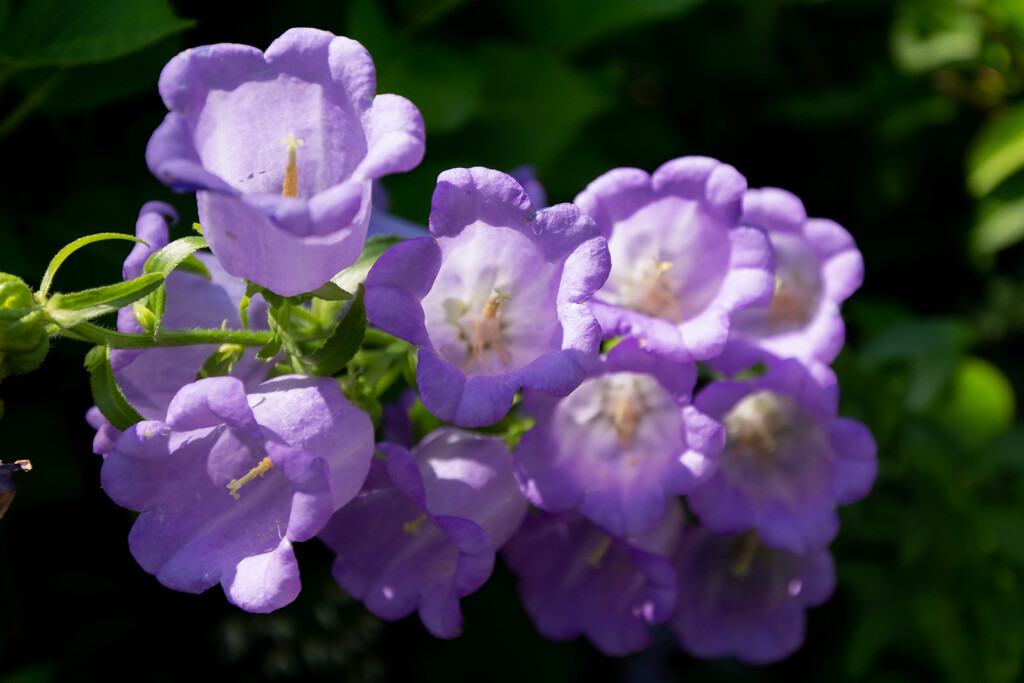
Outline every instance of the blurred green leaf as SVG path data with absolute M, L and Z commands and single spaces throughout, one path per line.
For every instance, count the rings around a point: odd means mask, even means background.
M 582 134 L 584 126 L 610 106 L 610 99 L 592 80 L 554 55 L 510 45 L 494 44 L 485 47 L 480 54 L 482 69 L 487 75 L 484 85 L 483 106 L 471 129 L 462 134 L 462 144 L 501 167 L 511 168 L 524 162 L 542 166 L 556 157 L 578 135 Z
M 977 59 L 982 48 L 983 28 L 981 18 L 962 4 L 951 0 L 912 0 L 901 2 L 897 7 L 890 34 L 890 45 L 896 65 L 909 73 L 923 73 L 951 63 Z
M 955 429 L 971 445 L 981 444 L 1008 430 L 1013 423 L 1015 400 L 1013 388 L 1006 376 L 994 365 L 980 358 L 969 357 L 962 360 L 957 367 L 952 380 L 950 396 L 941 413 Z
M 999 548 L 1007 558 L 1016 564 L 1019 568 L 1024 569 L 1024 509 L 1008 507 L 999 507 L 986 511 L 986 520 L 996 537 Z
M 1024 237 L 1024 197 L 1008 202 L 1002 202 L 983 219 L 972 227 L 970 234 L 970 243 L 971 251 L 977 256 L 990 256 L 1021 241 Z
M 901 365 L 909 371 L 904 396 L 906 407 L 914 411 L 921 411 L 931 405 L 949 384 L 963 354 L 975 336 L 970 325 L 962 321 L 951 319 L 922 320 L 918 319 L 893 327 L 872 338 L 864 345 L 861 356 L 863 362 L 866 366 L 880 369 L 884 366 Z
M 39 108 L 40 112 L 55 115 L 82 114 L 134 96 L 153 92 L 161 70 L 168 61 L 183 49 L 182 41 L 172 39 L 162 41 L 123 58 L 108 62 L 78 66 L 56 86 Z M 29 79 L 37 72 L 31 71 L 16 79 L 15 84 L 25 92 L 31 89 Z
M 679 15 L 701 4 L 702 0 L 602 0 L 506 0 L 504 4 L 518 22 L 523 31 L 539 42 L 560 51 L 571 52 L 589 45 L 610 34 L 656 21 L 663 21 Z
M 415 103 L 422 113 L 427 131 L 431 133 L 450 132 L 460 127 L 478 111 L 484 74 L 479 61 L 466 58 L 464 53 L 437 46 L 420 44 L 415 50 L 404 53 L 392 61 L 390 68 L 380 74 L 380 82 L 383 90 L 403 95 Z
M 167 36 L 192 27 L 193 21 L 179 18 L 166 0 L 90 0 L 86 2 L 59 0 L 27 0 L 9 21 L 0 37 L 0 60 L 27 67 L 93 63 L 113 59 L 152 44 Z
M 1017 104 L 991 120 L 980 130 L 971 145 L 967 161 L 967 185 L 970 192 L 978 198 L 989 193 L 1010 176 L 1024 167 L 1024 104 Z

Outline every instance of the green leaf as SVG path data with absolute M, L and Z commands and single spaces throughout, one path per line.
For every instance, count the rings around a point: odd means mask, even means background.
M 26 0 L 15 15 L 8 22 L 0 37 L 0 60 L 24 67 L 84 64 L 110 60 L 146 47 L 170 35 L 194 26 L 194 21 L 179 18 L 166 0 Z
M 67 328 L 102 315 L 115 312 L 120 308 L 130 304 L 148 295 L 162 285 L 164 278 L 163 273 L 150 273 L 130 281 L 68 294 L 58 294 L 49 299 L 45 306 L 46 313 L 51 320 L 62 327 Z
M 971 251 L 978 256 L 990 256 L 1024 239 L 1024 198 L 1006 202 L 1002 202 L 982 220 L 973 226 L 970 235 L 970 241 Z
M 143 269 L 143 273 L 159 273 L 168 274 L 176 268 L 191 255 L 196 251 L 208 246 L 204 238 L 200 236 L 187 236 L 173 241 L 151 255 L 147 260 Z
M 360 348 L 366 327 L 367 321 L 363 299 L 365 289 L 359 284 L 356 294 L 344 316 L 340 320 L 335 330 L 320 349 L 305 357 L 304 360 L 311 363 L 316 374 L 323 376 L 330 376 L 340 372 Z
M 190 255 L 178 264 L 177 269 L 197 275 L 207 280 L 212 280 L 212 276 L 205 264 L 193 255 Z
M 77 250 L 89 244 L 106 240 L 121 239 L 146 244 L 144 241 L 134 236 L 120 233 L 98 233 L 77 239 L 62 248 L 52 259 L 44 273 L 38 294 L 40 299 L 45 300 L 57 271 L 67 258 Z
M 971 445 L 979 445 L 990 440 L 1008 430 L 1013 422 L 1015 399 L 1013 388 L 1006 376 L 994 365 L 980 358 L 968 357 L 959 362 L 953 377 L 951 394 L 941 413 Z
M 354 292 L 361 284 L 365 283 L 368 272 L 382 253 L 395 244 L 404 240 L 400 237 L 390 235 L 386 236 L 375 236 L 366 240 L 363 250 L 356 262 L 333 277 L 330 281 L 346 292 Z
M 149 256 L 143 269 L 144 273 L 158 273 L 166 276 L 192 256 L 195 251 L 207 247 L 205 239 L 200 236 L 187 236 L 173 241 Z M 148 306 L 156 318 L 158 331 L 166 305 L 166 289 L 162 284 L 149 299 Z M 198 260 L 194 259 L 199 266 L 206 270 Z
M 989 193 L 1010 176 L 1024 167 L 1024 104 L 1017 104 L 991 120 L 981 129 L 971 144 L 967 162 L 968 175 L 967 184 L 969 191 L 976 197 L 981 197 Z
M 890 44 L 895 63 L 906 72 L 914 74 L 927 72 L 950 63 L 977 59 L 981 52 L 983 37 L 983 23 L 979 14 L 964 7 L 962 3 L 937 0 L 905 1 L 898 5 L 890 34 Z
M 103 415 L 116 429 L 123 431 L 144 419 L 128 401 L 118 386 L 111 367 L 109 356 L 109 346 L 96 346 L 86 354 L 85 365 L 90 374 L 90 384 L 95 403 Z
M 610 34 L 657 21 L 664 21 L 688 11 L 701 4 L 700 0 L 569 0 L 505 0 L 504 5 L 517 20 L 523 30 L 537 41 L 560 51 L 571 52 L 592 44 Z

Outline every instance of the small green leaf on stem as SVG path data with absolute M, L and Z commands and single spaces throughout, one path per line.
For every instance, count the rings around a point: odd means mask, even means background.
M 86 354 L 85 366 L 90 374 L 90 383 L 95 403 L 103 415 L 116 429 L 123 431 L 144 419 L 127 400 L 117 383 L 112 370 L 109 357 L 109 346 L 96 346 Z
M 45 304 L 45 310 L 49 319 L 63 328 L 67 328 L 108 313 L 116 312 L 120 308 L 131 304 L 145 297 L 162 285 L 164 278 L 163 273 L 150 273 L 129 281 L 68 294 L 56 294 Z
M 62 248 L 53 258 L 44 273 L 37 297 L 40 301 L 45 301 L 51 286 L 54 277 L 58 269 L 69 256 L 79 249 L 91 243 L 115 239 L 121 239 L 146 244 L 144 241 L 134 236 L 120 233 L 98 233 L 77 239 Z

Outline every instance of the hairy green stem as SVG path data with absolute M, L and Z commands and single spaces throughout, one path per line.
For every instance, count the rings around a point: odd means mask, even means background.
M 272 333 L 231 330 L 202 329 L 184 330 L 162 329 L 155 335 L 142 333 L 138 334 L 117 332 L 89 322 L 84 322 L 70 328 L 57 330 L 57 334 L 97 344 L 107 345 L 116 349 L 138 349 L 205 344 L 220 344 L 229 343 L 247 346 L 263 346 L 270 342 L 273 337 Z

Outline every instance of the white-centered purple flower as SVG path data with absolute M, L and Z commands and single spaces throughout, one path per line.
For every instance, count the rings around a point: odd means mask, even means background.
M 565 396 L 579 385 L 597 356 L 602 331 L 585 303 L 606 278 L 610 267 L 607 246 L 591 219 L 568 203 L 536 211 L 523 188 L 509 175 L 483 168 L 448 170 L 441 174 L 432 200 L 430 230 L 433 237 L 408 240 L 392 247 L 381 256 L 367 277 L 366 310 L 371 323 L 420 347 L 417 380 L 423 406 L 440 418 L 461 426 L 474 427 L 496 423 L 506 414 L 517 391 L 523 386 Z
M 797 650 L 804 641 L 806 608 L 822 604 L 831 596 L 835 585 L 833 561 L 826 548 L 803 555 L 794 555 L 765 547 L 753 531 L 737 536 L 718 536 L 701 529 L 687 529 L 673 561 L 679 576 L 678 602 L 671 624 L 683 648 L 693 655 L 704 658 L 736 657 L 747 664 L 766 664 L 783 659 Z
M 726 439 L 717 470 L 710 480 L 688 496 L 689 506 L 708 530 L 718 533 L 737 533 L 753 528 L 767 546 L 799 554 L 825 548 L 839 531 L 839 519 L 835 506 L 855 502 L 867 494 L 877 475 L 876 444 L 869 430 L 859 422 L 837 416 L 837 393 L 833 376 L 832 386 L 823 386 L 798 360 L 786 359 L 772 364 L 764 376 L 745 382 L 713 382 L 695 396 L 696 407 L 725 425 Z
M 576 197 L 575 203 L 596 221 L 611 249 L 612 273 L 591 304 L 607 337 L 634 336 L 655 353 L 680 360 L 704 360 L 719 354 L 727 341 L 731 313 L 746 307 L 769 304 L 774 286 L 774 254 L 763 231 L 740 224 L 741 204 L 747 180 L 732 167 L 707 157 L 685 157 L 666 162 L 651 175 L 639 169 L 618 168 L 601 175 Z
M 604 654 L 620 656 L 639 651 L 650 644 L 648 626 L 664 623 L 672 615 L 678 588 L 677 577 L 670 560 L 682 532 L 682 514 L 678 504 L 671 504 L 656 527 L 644 535 L 628 539 L 614 537 L 574 512 L 557 515 L 530 515 L 503 551 L 507 564 L 520 577 L 519 588 L 527 612 L 542 635 L 553 640 L 570 640 L 584 634 Z
M 356 496 L 368 472 L 373 450 L 373 427 L 367 414 L 348 403 L 335 380 L 285 376 L 264 383 L 247 395 L 241 380 L 228 377 L 207 378 L 186 386 L 171 401 L 165 421 L 143 421 L 123 433 L 105 459 L 101 472 L 102 487 L 115 503 L 140 513 L 129 535 L 129 550 L 142 567 L 169 588 L 197 594 L 220 582 L 230 602 L 250 612 L 269 612 L 293 601 L 301 586 L 292 544 L 316 536 L 337 509 Z
M 479 589 L 492 573 L 496 549 L 501 547 L 521 524 L 528 506 L 513 478 L 511 456 L 502 440 L 445 427 L 432 433 L 410 451 L 393 444 L 378 444 L 387 461 L 375 460 L 363 491 L 348 505 L 336 513 L 319 537 L 337 554 L 332 573 L 341 586 L 376 615 L 387 620 L 398 620 L 418 609 L 422 622 L 433 635 L 443 638 L 457 637 L 463 628 L 458 599 Z
M 734 314 L 728 343 L 725 350 L 712 364 L 727 372 L 734 372 L 753 365 L 770 353 L 778 357 L 795 357 L 810 363 L 831 363 L 839 353 L 845 340 L 845 329 L 839 305 L 862 285 L 864 271 L 863 258 L 848 232 L 832 220 L 808 218 L 802 202 L 793 194 L 777 188 L 748 190 L 743 199 L 743 222 L 766 230 L 776 254 L 775 292 L 769 307 L 748 309 Z
M 116 379 L 125 396 L 142 416 L 151 420 L 163 420 L 172 397 L 184 386 L 194 381 L 202 365 L 218 347 L 211 344 L 138 350 L 111 350 L 111 365 Z M 246 288 L 242 281 L 227 274 L 215 258 L 203 251 L 195 254 L 211 275 L 209 280 L 197 274 L 180 270 L 172 271 L 165 280 L 166 298 L 162 327 L 166 329 L 242 329 L 238 307 Z M 123 278 L 129 280 L 141 276 L 147 259 L 169 242 L 166 218 L 177 220 L 173 208 L 161 202 L 149 202 L 141 208 L 135 235 L 146 242 L 135 245 L 123 264 Z M 247 350 L 230 373 L 243 380 L 248 388 L 256 387 L 266 375 L 266 366 L 255 358 L 255 350 Z M 267 330 L 267 303 L 257 294 L 251 301 L 248 311 L 250 329 Z M 135 318 L 129 305 L 118 311 L 117 329 L 126 333 L 143 333 L 143 328 Z
M 651 530 L 663 516 L 665 505 L 671 496 L 690 493 L 713 474 L 725 437 L 722 426 L 690 405 L 697 372 L 693 363 L 677 363 L 654 356 L 640 349 L 636 340 L 626 340 L 612 349 L 605 359 L 599 360 L 582 385 L 566 398 L 558 399 L 539 392 L 524 391 L 524 405 L 538 423 L 526 433 L 516 449 L 517 478 L 532 504 L 554 513 L 577 508 L 585 517 L 616 536 L 634 536 Z
M 371 180 L 388 174 L 407 171 L 419 164 L 424 152 L 424 127 L 419 111 L 406 99 L 395 95 L 376 95 L 376 71 L 369 53 L 358 42 L 315 29 L 297 28 L 282 34 L 264 53 L 255 48 L 236 44 L 218 44 L 186 50 L 170 61 L 161 73 L 159 91 L 170 112 L 150 140 L 146 159 L 152 173 L 176 191 L 198 191 L 199 216 L 206 238 L 227 272 L 250 280 L 286 297 L 315 289 L 359 257 L 371 211 Z

